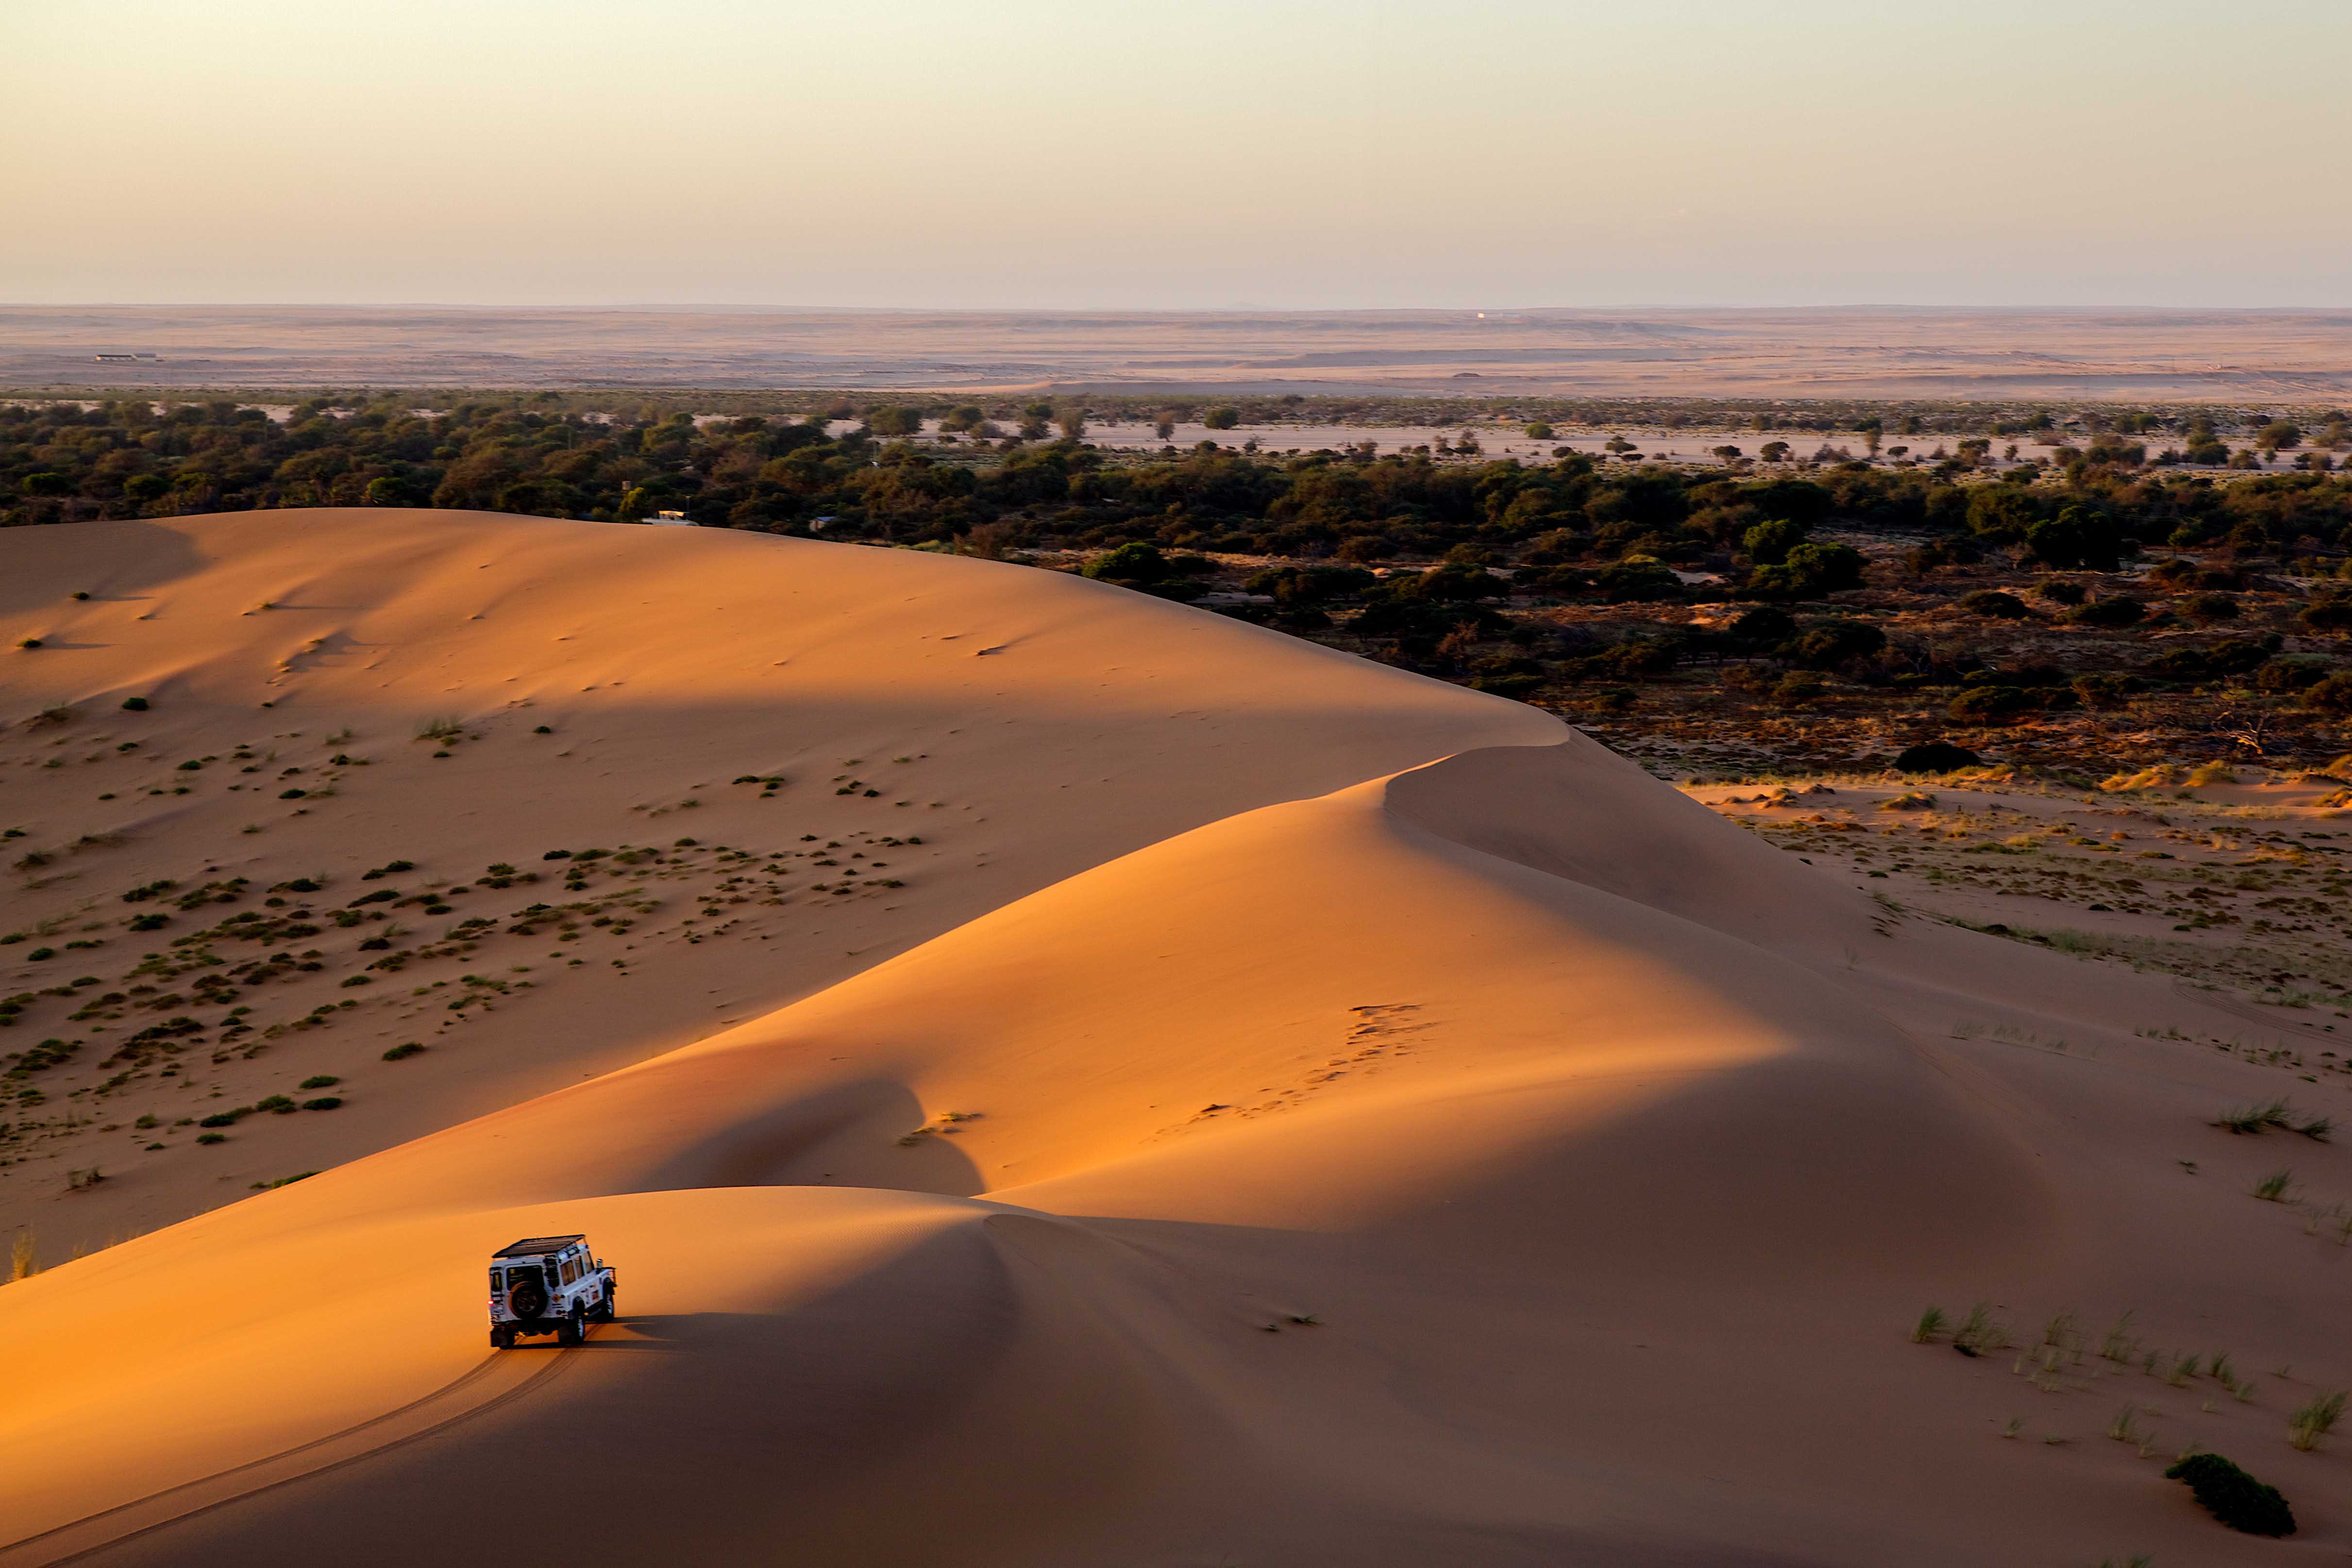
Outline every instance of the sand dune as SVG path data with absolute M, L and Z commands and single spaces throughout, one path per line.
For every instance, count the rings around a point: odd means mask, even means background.
M 209 1149 L 146 1153 L 148 1134 L 54 1126 L 38 1138 L 36 1166 L 0 1166 L 0 1222 L 32 1221 L 53 1255 L 237 1197 L 250 1184 L 345 1159 L 713 1032 L 1102 860 L 1237 810 L 1328 789 L 1463 747 L 1555 737 L 1549 717 L 1160 601 L 1027 569 L 761 538 L 425 512 L 283 513 L 12 531 L 0 538 L 9 727 L 1 735 L 0 828 L 21 829 L 9 858 L 32 852 L 7 917 L 26 942 L 0 948 L 0 995 L 96 977 L 121 1016 L 77 1025 L 71 1000 L 39 1000 L 6 1040 L 87 1037 L 82 1061 L 173 1015 L 218 1022 L 226 1006 L 190 1009 L 185 977 L 132 977 L 137 957 L 205 928 L 205 912 L 174 906 L 204 885 L 246 877 L 248 894 L 309 878 L 320 891 L 278 894 L 324 934 L 277 947 L 320 967 L 280 968 L 242 997 L 257 1027 L 171 1083 L 152 1075 L 103 1097 L 118 1122 L 248 1103 L 320 1072 L 342 1077 L 345 1106 Z M 388 974 L 358 945 L 386 928 L 332 925 L 331 912 L 382 893 L 412 961 Z M 574 895 L 547 850 L 655 846 L 664 859 L 600 868 Z M 497 1017 L 445 1006 L 469 973 L 508 988 L 472 988 Z M 245 1051 L 325 1005 L 331 1025 Z M 387 1067 L 379 1053 L 411 1039 L 436 1047 L 430 1057 Z M 63 1171 L 96 1165 L 110 1183 L 68 1197 Z M 440 942 L 463 920 L 496 918 L 495 937 Z M 529 906 L 579 907 L 510 937 Z M 503 888 L 477 885 L 494 864 L 538 879 Z M 120 894 L 167 879 L 167 895 L 126 905 Z M 231 959 L 277 946 L 233 939 L 214 946 Z M 124 927 L 144 910 L 169 921 L 152 936 Z M 454 725 L 448 743 L 414 737 L 436 717 Z M 414 868 L 366 882 L 364 873 L 404 858 Z
M 632 986 L 689 1011 L 709 946 L 778 975 L 757 1017 L 586 1081 L 459 1121 L 454 1095 L 410 1102 L 456 1123 L 161 1230 L 0 1290 L 0 1331 L 21 1353 L 0 1430 L 0 1563 L 278 1562 L 323 1542 L 354 1563 L 504 1561 L 549 1518 L 620 1563 L 1853 1564 L 2266 1560 L 2352 1545 L 2352 1494 L 2340 1453 L 2288 1447 L 2286 1411 L 2351 1377 L 2332 1304 L 2346 1250 L 2247 1186 L 2286 1155 L 2315 1197 L 2343 1194 L 2351 1175 L 2328 1144 L 2230 1136 L 2205 1124 L 2223 1102 L 2283 1092 L 2324 1109 L 2336 1091 L 2151 1031 L 2226 1017 L 2160 980 L 1920 921 L 1747 834 L 1545 716 L 1073 580 L 915 555 L 457 518 L 259 518 L 187 525 L 193 562 L 147 590 L 219 580 L 218 612 L 331 541 L 365 559 L 337 590 L 409 702 L 448 659 L 565 703 L 560 743 L 604 747 L 624 783 L 541 806 L 572 773 L 490 721 L 450 759 L 520 796 L 471 824 L 423 758 L 372 809 L 407 832 L 483 832 L 552 811 L 608 840 L 623 796 L 717 772 L 788 732 L 814 757 L 920 747 L 942 808 L 824 795 L 794 807 L 924 815 L 990 846 L 998 881 L 898 910 L 856 964 L 782 923 L 808 907 L 800 883 L 765 934 L 643 947 Z M 623 1318 L 580 1350 L 486 1351 L 478 1279 L 488 1249 L 519 1233 L 583 1228 L 622 1270 Z M 2285 1547 L 2222 1531 L 2159 1471 L 2191 1442 L 2228 1452 L 2293 1499 L 2304 1530 Z M 1985 1300 L 2015 1343 L 1972 1357 L 1907 1337 L 1922 1306 Z M 502 563 L 500 664 L 454 615 L 487 549 Z M 224 706 L 262 674 L 227 636 L 176 678 Z M 131 628 L 93 622 L 83 696 L 121 690 Z M 356 674 L 279 688 L 324 712 L 379 702 Z M 519 1006 L 461 1026 L 475 1051 L 542 1021 Z M 948 633 L 1013 644 L 984 678 L 937 644 Z M 629 695 L 583 705 L 571 659 L 600 661 Z M 755 847 L 768 801 L 729 804 L 723 842 Z M 50 577 L 98 559 L 55 535 L 37 543 Z M 275 1134 L 265 1119 L 224 1148 L 157 1154 L 185 1167 Z M 339 834 L 385 849 L 359 790 Z M 696 628 L 699 651 L 671 648 L 646 622 Z M 793 616 L 715 611 L 766 593 Z

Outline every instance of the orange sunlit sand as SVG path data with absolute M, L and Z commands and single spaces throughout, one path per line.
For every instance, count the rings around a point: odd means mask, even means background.
M 504 1563 L 574 1536 L 615 1563 L 1822 1564 L 2263 1561 L 2352 1550 L 2352 1481 L 2342 1449 L 2290 1448 L 2286 1412 L 2352 1377 L 2340 1328 L 2345 1247 L 2304 1219 L 2352 1184 L 2331 1144 L 2211 1128 L 2223 1106 L 2287 1093 L 2323 1111 L 2340 1092 L 2173 1035 L 2251 1027 L 2167 981 L 1926 920 L 1749 834 L 1540 712 L 1075 577 L 911 551 L 471 514 L 344 511 L 89 524 L 0 535 L 9 728 L 0 818 L 25 830 L 10 917 L 96 979 L 82 1023 L 44 1012 L 8 1048 L 72 1027 L 89 1041 L 47 1081 L 87 1120 L 0 1170 L 0 1220 L 40 1236 L 50 1266 L 0 1291 L 12 1374 L 0 1433 L 0 1563 Z M 579 1349 L 488 1347 L 481 1270 L 515 1237 L 580 1232 L 622 1270 L 623 1312 Z M 223 923 L 235 907 L 278 923 L 243 1029 L 187 1000 L 204 1032 L 128 1049 L 205 970 L 124 983 L 151 952 L 251 962 Z M 2287 1545 L 2220 1531 L 2149 1456 L 2216 1447 L 2290 1493 L 2302 1528 Z M 337 1107 L 247 1114 L 198 1145 L 203 1117 L 332 1077 Z M 1926 1306 L 1960 1322 L 1981 1301 L 2011 1343 L 1912 1334 Z M 2313 1207 L 2258 1202 L 2249 1186 L 2289 1162 Z M 2334 1039 L 2284 1015 L 2261 1027 L 2314 1057 Z M 41 985 L 23 944 L 0 948 L 0 985 Z

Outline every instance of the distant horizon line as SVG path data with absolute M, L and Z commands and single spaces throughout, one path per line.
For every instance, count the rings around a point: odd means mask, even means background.
M 1018 306 L 766 304 L 752 302 L 648 300 L 595 303 L 526 303 L 436 300 L 268 301 L 191 300 L 31 301 L 0 300 L 0 310 L 446 310 L 591 313 L 603 312 L 1010 316 L 1048 313 L 1066 316 L 1384 315 L 1516 316 L 1611 313 L 1761 314 L 1864 312 L 2003 315 L 2065 313 L 2147 314 L 2176 313 L 2352 315 L 2352 305 L 2045 304 L 1932 304 L 1867 300 L 1835 304 L 1670 304 L 1307 306 L 1236 304 L 1207 306 L 1022 305 Z

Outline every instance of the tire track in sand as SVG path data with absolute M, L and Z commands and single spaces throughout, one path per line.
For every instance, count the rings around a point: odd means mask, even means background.
M 0 1568 L 60 1568 L 163 1529 L 251 1498 L 397 1450 L 513 1403 L 548 1385 L 572 1363 L 574 1356 L 551 1353 L 544 1359 L 509 1352 L 489 1355 L 454 1380 L 406 1405 L 309 1442 L 101 1511 L 0 1546 Z M 411 1430 L 398 1428 L 466 1397 L 474 1401 Z

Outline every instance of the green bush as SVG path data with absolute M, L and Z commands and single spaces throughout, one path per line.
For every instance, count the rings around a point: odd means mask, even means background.
M 1744 642 L 1778 643 L 1794 635 L 1797 630 L 1795 619 L 1787 611 L 1772 606 L 1760 606 L 1744 612 L 1726 628 L 1729 636 Z
M 1948 708 L 1948 716 L 1957 722 L 1987 725 L 2014 723 L 2015 716 L 2032 705 L 2025 694 L 2016 687 L 2004 685 L 1986 685 L 1965 691 L 1954 699 Z
M 391 1048 L 383 1053 L 382 1060 L 388 1061 L 398 1061 L 423 1052 L 428 1048 L 418 1042 L 406 1042 Z
M 1781 646 L 1779 655 L 1807 669 L 1828 670 L 1855 659 L 1873 655 L 1885 648 L 1887 640 L 1881 629 L 1864 622 L 1846 619 L 1834 619 L 1816 622 Z
M 1863 556 L 1851 547 L 1839 544 L 1808 544 L 1799 545 L 1790 550 L 1784 564 L 1759 566 L 1750 575 L 1748 589 L 1759 597 L 1790 600 L 1815 599 L 1832 592 L 1859 588 L 1863 582 Z
M 2182 1480 L 2190 1487 L 2198 1502 L 2227 1527 L 2250 1534 L 2283 1538 L 2297 1529 L 2289 1505 L 2276 1488 L 2259 1482 L 2231 1461 L 2216 1454 L 2198 1453 L 2182 1458 L 2165 1472 L 2167 1478 Z
M 2305 689 L 2302 699 L 2306 706 L 2332 714 L 2352 716 L 2352 672 L 2338 672 Z
M 2335 597 L 2316 601 L 2301 612 L 2297 618 L 2300 624 L 2308 631 L 2324 634 L 2340 633 L 2352 630 L 2352 597 Z
M 1964 595 L 1957 601 L 1957 607 L 1965 613 L 1988 619 L 2020 620 L 2026 618 L 2030 612 L 2023 601 L 2011 594 L 1996 590 L 1977 590 Z
M 1612 603 L 1653 601 L 1680 596 L 1683 584 L 1671 570 L 1651 557 L 1631 556 L 1601 570 L 1593 577 L 1594 587 Z
M 2147 607 L 2141 601 L 2128 596 L 2117 595 L 2090 601 L 2078 605 L 2065 615 L 2065 619 L 2072 623 L 2101 627 L 2118 627 L 2135 624 L 2144 618 Z

